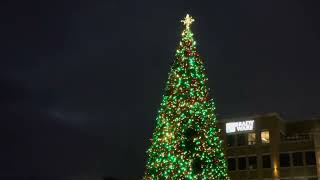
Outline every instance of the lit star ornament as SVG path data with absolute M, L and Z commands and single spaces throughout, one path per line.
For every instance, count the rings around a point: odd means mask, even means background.
M 190 17 L 188 13 L 185 18 L 182 20 L 180 21 L 183 22 L 183 23 L 186 27 L 188 30 L 190 27 L 190 26 L 194 21 L 194 20 L 191 16 Z

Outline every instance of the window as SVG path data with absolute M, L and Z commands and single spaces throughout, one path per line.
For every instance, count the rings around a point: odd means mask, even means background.
M 303 166 L 303 156 L 302 152 L 294 152 L 293 154 L 292 152 L 293 166 Z
M 252 145 L 256 144 L 256 134 L 254 133 L 248 133 L 248 145 Z
M 312 177 L 308 178 L 308 180 L 318 180 L 318 178 L 316 177 Z
M 262 162 L 263 168 L 271 168 L 271 160 L 270 155 L 263 155 L 262 158 Z
M 250 169 L 256 169 L 257 167 L 257 157 L 255 156 L 250 156 L 252 157 L 248 157 L 249 170 Z
M 235 170 L 236 170 L 236 159 L 234 158 L 229 158 L 228 161 L 228 168 L 230 171 Z
M 241 170 L 245 170 L 247 168 L 246 165 L 246 157 L 240 157 L 242 158 L 238 158 L 238 169 Z
M 280 153 L 280 159 L 279 157 L 280 161 L 280 167 L 290 167 L 290 154 L 288 153 Z
M 305 156 L 306 164 L 309 165 L 315 165 L 316 163 L 315 152 L 313 151 L 307 151 L 309 152 L 305 152 Z
M 246 144 L 245 139 L 245 134 L 238 134 L 237 137 L 237 142 L 238 146 L 242 146 Z
M 227 144 L 230 148 L 230 146 L 235 146 L 236 143 L 235 139 L 235 135 L 227 135 Z
M 268 130 L 264 130 L 266 131 L 261 131 L 261 140 L 262 144 L 265 144 L 270 143 L 269 132 Z

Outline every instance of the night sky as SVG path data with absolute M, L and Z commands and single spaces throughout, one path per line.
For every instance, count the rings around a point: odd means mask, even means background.
M 95 0 L 56 0 L 22 1 L 12 0 L 7 4 L 1 6 L 2 21 L 1 38 L 2 49 L 0 67 L 1 96 L 0 111 L 0 137 L 1 141 L 0 156 L 0 176 L 43 176 L 39 179 L 78 179 L 85 177 L 93 178 L 109 175 L 123 179 L 142 176 L 145 164 L 145 153 L 155 125 L 156 112 L 159 107 L 166 80 L 183 27 L 180 21 L 187 13 L 191 14 L 196 20 L 192 27 L 198 46 L 198 52 L 204 60 L 208 75 L 211 94 L 216 103 L 218 118 L 233 117 L 272 112 L 278 112 L 287 120 L 299 120 L 319 117 L 320 87 L 319 83 L 320 35 L 320 13 L 318 0 L 265 0 L 261 1 L 253 0 L 205 1 L 201 3 L 197 1 L 167 0 L 157 1 L 143 0 L 139 1 Z

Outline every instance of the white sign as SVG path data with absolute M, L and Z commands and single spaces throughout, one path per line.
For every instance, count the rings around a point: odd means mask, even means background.
M 226 133 L 232 133 L 237 132 L 248 131 L 253 130 L 254 122 L 254 120 L 249 120 L 245 121 L 235 122 L 226 123 Z

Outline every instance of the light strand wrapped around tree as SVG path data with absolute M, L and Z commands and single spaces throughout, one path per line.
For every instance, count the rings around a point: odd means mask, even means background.
M 145 173 L 143 179 L 146 180 L 163 180 L 170 179 L 174 180 L 213 179 L 222 180 L 229 179 L 227 172 L 227 165 L 223 151 L 222 141 L 219 136 L 219 130 L 216 125 L 216 118 L 214 112 L 214 103 L 209 94 L 209 90 L 207 86 L 207 79 L 203 62 L 199 56 L 190 26 L 194 19 L 188 15 L 182 21 L 186 27 L 182 33 L 182 39 L 176 52 L 176 58 L 169 74 L 169 78 L 166 84 L 165 91 L 156 121 L 157 123 L 151 141 L 151 146 L 148 150 L 148 159 Z

